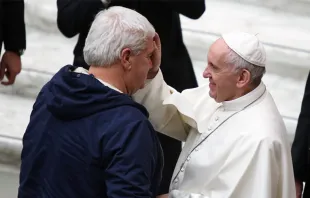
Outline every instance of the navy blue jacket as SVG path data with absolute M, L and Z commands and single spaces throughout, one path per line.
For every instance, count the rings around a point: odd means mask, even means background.
M 161 148 L 156 133 L 148 120 L 148 114 L 145 108 L 132 100 L 129 96 L 120 93 L 105 86 L 92 76 L 71 72 L 76 68 L 72 66 L 65 66 L 42 88 L 33 107 L 29 124 L 23 138 L 22 162 L 20 175 L 19 198 L 100 198 L 107 197 L 112 198 L 155 197 L 160 182 L 163 163 Z

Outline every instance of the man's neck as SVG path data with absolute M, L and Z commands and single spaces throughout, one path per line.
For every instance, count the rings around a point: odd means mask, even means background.
M 103 67 L 95 67 L 91 66 L 89 69 L 89 74 L 91 74 L 95 76 L 96 78 L 101 80 L 104 82 L 108 83 L 113 86 L 119 90 L 123 93 L 128 94 L 128 90 L 127 89 L 124 81 L 122 77 L 123 75 L 123 73 L 121 69 L 118 65 L 113 66 Z
M 258 87 L 258 85 L 254 85 L 252 84 L 250 85 L 236 93 L 236 94 L 233 98 L 232 100 L 239 98 L 249 93 Z

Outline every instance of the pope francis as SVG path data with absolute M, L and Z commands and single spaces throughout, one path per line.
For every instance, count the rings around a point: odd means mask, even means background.
M 242 32 L 232 32 L 224 35 L 213 43 L 208 54 L 208 64 L 203 74 L 204 77 L 209 79 L 209 83 L 205 85 L 179 93 L 165 83 L 161 71 L 157 68 L 153 68 L 150 72 L 151 79 L 144 88 L 133 96 L 134 100 L 144 105 L 148 110 L 150 114 L 149 118 L 156 130 L 174 138 L 185 141 L 183 149 L 175 169 L 170 187 L 169 198 L 295 198 L 295 188 L 290 149 L 286 136 L 286 128 L 272 97 L 261 80 L 265 72 L 266 54 L 263 46 L 256 36 Z

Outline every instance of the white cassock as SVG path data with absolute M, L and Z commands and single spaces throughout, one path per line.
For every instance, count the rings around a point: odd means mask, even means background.
M 186 141 L 174 171 L 169 194 L 169 198 L 295 198 L 295 185 L 289 144 L 287 140 L 286 128 L 272 97 L 262 82 L 256 89 L 244 96 L 232 101 L 217 103 L 209 96 L 209 87 L 206 85 L 179 93 L 167 86 L 163 79 L 160 71 L 155 78 L 147 84 L 145 88 L 133 95 L 134 100 L 144 105 L 150 113 L 150 120 L 156 130 L 181 141 Z

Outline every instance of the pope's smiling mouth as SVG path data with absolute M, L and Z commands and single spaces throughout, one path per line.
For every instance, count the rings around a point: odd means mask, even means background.
M 214 88 L 216 85 L 217 84 L 213 83 L 209 82 L 209 85 L 210 89 Z

